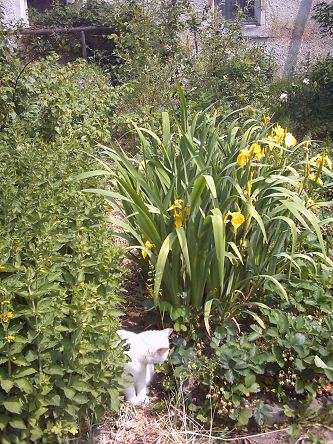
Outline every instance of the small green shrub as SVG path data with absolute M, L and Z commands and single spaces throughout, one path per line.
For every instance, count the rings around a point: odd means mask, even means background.
M 222 108 L 222 112 L 233 110 L 249 105 L 264 110 L 270 103 L 270 87 L 275 69 L 271 55 L 262 46 L 251 43 L 244 37 L 241 22 L 226 22 L 218 12 L 214 15 L 208 16 L 204 26 L 200 26 L 195 34 L 200 49 L 197 54 L 194 53 L 185 67 L 185 75 L 189 92 L 189 100 L 193 100 L 197 107 L 201 108 L 217 101 Z
M 67 140 L 72 138 L 81 143 L 81 147 L 90 146 L 97 141 L 107 141 L 111 135 L 112 116 L 115 109 L 117 100 L 113 90 L 110 86 L 107 79 L 98 67 L 92 66 L 81 60 L 64 66 L 57 63 L 58 56 L 54 54 L 46 59 L 30 63 L 16 72 L 8 73 L 8 87 L 11 93 L 8 98 L 14 97 L 12 106 L 3 118 L 4 137 L 10 138 L 13 133 L 17 141 L 27 142 L 28 139 L 35 140 L 52 141 L 62 139 Z M 5 92 L 5 85 L 1 90 Z
M 3 444 L 30 442 L 66 442 L 68 435 L 75 436 L 85 423 L 91 426 L 101 415 L 106 407 L 116 409 L 122 377 L 122 352 L 116 345 L 116 333 L 121 275 L 119 262 L 121 253 L 114 248 L 104 216 L 103 206 L 100 201 L 79 193 L 80 188 L 70 177 L 86 164 L 87 157 L 77 152 L 77 147 L 54 142 L 46 145 L 2 146 L 0 235 L 0 297 L 1 301 L 0 354 L 1 391 L 0 396 L 0 425 Z
M 100 0 L 90 0 L 83 5 L 79 2 L 66 6 L 55 4 L 53 8 L 36 16 L 33 20 L 35 24 L 46 26 L 97 24 L 112 25 L 113 31 L 108 37 L 110 46 L 102 62 L 103 68 L 108 71 L 114 85 L 123 85 L 118 89 L 119 97 L 117 111 L 114 116 L 117 123 L 117 135 L 122 137 L 127 130 L 127 125 L 132 119 L 156 129 L 158 123 L 157 114 L 163 109 L 177 110 L 175 80 L 188 88 L 190 105 L 196 109 L 202 109 L 214 102 L 224 113 L 248 105 L 264 109 L 270 102 L 270 86 L 274 70 L 274 65 L 270 56 L 263 47 L 250 44 L 242 35 L 240 23 L 226 22 L 219 13 L 199 15 L 192 10 L 187 0 L 173 0 L 149 2 L 125 2 L 121 0 L 110 3 Z M 66 58 L 66 50 L 58 47 L 56 43 L 52 47 Z M 98 57 L 96 53 L 91 59 L 96 61 Z
M 0 111 L 2 131 L 0 137 L 0 419 L 0 444 L 19 444 L 31 442 L 81 442 L 85 429 L 90 430 L 106 409 L 117 409 L 119 402 L 119 390 L 122 385 L 124 356 L 119 346 L 117 334 L 122 273 L 120 264 L 122 252 L 112 244 L 110 229 L 105 218 L 106 209 L 101 199 L 82 193 L 82 186 L 72 177 L 96 164 L 93 158 L 95 140 L 103 141 L 110 136 L 110 111 L 113 105 L 113 93 L 100 70 L 80 62 L 63 66 L 57 64 L 53 57 L 24 65 L 13 49 L 8 49 L 7 41 L 0 32 L 0 69 L 5 75 L 0 87 Z M 97 186 L 100 181 L 87 181 L 86 186 Z
M 130 87 L 123 100 L 124 113 L 135 113 L 139 116 L 135 120 L 142 120 L 142 115 L 156 113 L 162 109 L 177 110 L 175 79 L 187 87 L 190 105 L 196 109 L 202 109 L 211 104 L 216 102 L 223 112 L 249 105 L 264 108 L 270 103 L 270 86 L 274 70 L 274 65 L 270 56 L 263 47 L 250 44 L 242 35 L 240 23 L 225 22 L 219 13 L 202 16 L 196 15 L 184 0 L 180 0 L 175 3 L 172 1 L 149 4 L 149 10 L 144 4 L 140 5 L 131 19 L 125 32 L 119 34 L 116 43 L 116 50 L 122 63 L 119 67 L 120 82 L 129 82 Z M 151 123 L 151 119 L 146 119 L 146 123 Z
M 272 106 L 271 110 L 274 114 L 274 118 L 293 131 L 300 137 L 306 136 L 323 140 L 328 139 L 332 140 L 333 135 L 332 131 L 333 113 L 333 92 L 329 89 L 333 78 L 333 58 L 329 56 L 313 63 L 306 63 L 301 70 L 297 72 L 288 80 L 275 85 L 272 95 Z M 285 95 L 281 102 L 281 94 Z

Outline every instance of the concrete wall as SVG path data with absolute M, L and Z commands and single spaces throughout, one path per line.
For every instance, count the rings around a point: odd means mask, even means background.
M 4 24 L 9 25 L 14 25 L 18 22 L 22 20 L 25 25 L 28 25 L 27 1 L 28 0 L 0 0 L 0 4 L 2 4 L 4 12 Z
M 317 57 L 322 57 L 328 54 L 333 54 L 333 38 L 322 38 L 320 37 L 318 24 L 311 18 L 313 14 L 313 6 L 322 0 L 257 0 L 257 8 L 261 7 L 260 22 L 259 26 L 244 26 L 244 34 L 255 41 L 264 44 L 274 52 L 276 61 L 279 67 L 279 75 L 284 77 L 289 75 L 295 67 L 308 58 L 313 59 Z M 210 0 L 193 0 L 194 9 L 201 10 Z

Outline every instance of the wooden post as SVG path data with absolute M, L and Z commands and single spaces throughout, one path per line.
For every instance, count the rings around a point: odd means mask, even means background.
M 82 57 L 86 59 L 87 57 L 87 50 L 85 34 L 84 30 L 82 30 L 81 32 L 81 36 L 82 52 Z

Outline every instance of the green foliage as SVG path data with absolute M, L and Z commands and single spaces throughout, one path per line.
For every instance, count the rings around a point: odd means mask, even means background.
M 274 72 L 274 65 L 270 55 L 261 45 L 249 44 L 247 39 L 243 37 L 243 30 L 240 22 L 226 22 L 218 12 L 214 15 L 208 16 L 204 26 L 199 26 L 194 35 L 200 49 L 196 55 L 194 52 L 187 65 L 188 71 L 185 70 L 185 76 L 188 82 L 189 96 L 199 108 L 216 101 L 224 108 L 224 112 L 230 109 L 238 109 L 244 106 L 249 105 L 263 109 L 270 103 L 270 86 Z
M 121 275 L 119 265 L 119 252 L 113 248 L 100 201 L 78 193 L 80 187 L 69 177 L 87 164 L 87 157 L 69 145 L 60 145 L 56 142 L 45 145 L 28 144 L 24 147 L 2 145 L 0 238 L 1 245 L 0 289 L 2 322 L 1 326 L 0 367 L 2 391 L 0 401 L 3 434 L 10 443 L 40 439 L 44 442 L 53 442 L 56 436 L 59 442 L 67 436 L 67 432 L 76 435 L 84 420 L 93 425 L 106 408 L 117 408 L 122 371 L 122 350 L 115 346 L 119 298 Z
M 163 371 L 166 375 L 172 370 L 175 380 L 165 377 L 165 389 L 174 390 L 174 383 L 182 391 L 189 411 L 201 422 L 209 424 L 212 419 L 215 426 L 226 425 L 242 429 L 246 428 L 250 419 L 260 426 L 271 420 L 273 403 L 284 405 L 287 415 L 297 418 L 307 414 L 306 407 L 317 397 L 327 401 L 327 406 L 332 406 L 332 402 L 326 398 L 332 394 L 333 370 L 332 307 L 332 278 L 323 267 L 317 276 L 307 270 L 297 282 L 291 282 L 288 293 L 292 295 L 287 303 L 273 298 L 267 298 L 268 309 L 259 306 L 258 314 L 266 325 L 263 327 L 253 323 L 249 316 L 244 315 L 236 321 L 230 319 L 220 327 L 217 318 L 212 338 L 205 336 L 193 316 L 187 315 L 192 319 L 191 328 L 185 337 L 178 339 L 169 363 L 164 365 Z
M 314 12 L 315 10 L 314 18 L 319 22 L 321 29 L 321 33 L 323 36 L 330 35 L 333 33 L 333 5 L 328 3 L 327 1 L 322 1 L 320 2 L 314 6 Z
M 330 89 L 331 82 L 333 78 L 333 58 L 329 56 L 313 63 L 307 63 L 287 81 L 278 83 L 274 88 L 272 95 L 272 110 L 275 114 L 274 118 L 277 119 L 301 137 L 305 135 L 308 137 L 323 139 L 328 138 L 332 139 L 333 135 L 332 131 L 333 117 L 333 93 Z M 287 99 L 284 103 L 279 100 L 281 93 L 287 94 Z
M 201 16 L 193 12 L 184 0 L 149 3 L 149 7 L 142 5 L 133 15 L 124 32 L 119 34 L 116 41 L 116 50 L 122 63 L 119 67 L 120 82 L 129 82 L 130 87 L 123 99 L 124 113 L 135 113 L 139 116 L 135 120 L 143 121 L 142 115 L 154 113 L 162 108 L 176 110 L 175 93 L 175 79 L 188 89 L 191 107 L 202 109 L 216 101 L 224 112 L 247 105 L 266 107 L 269 102 L 269 87 L 274 69 L 273 64 L 269 56 L 261 46 L 250 45 L 242 35 L 239 23 L 226 22 L 219 13 Z
M 103 141 L 110 136 L 109 112 L 112 108 L 112 90 L 99 70 L 80 62 L 61 67 L 53 58 L 23 65 L 13 50 L 8 50 L 5 39 L 0 35 L 1 58 L 6 62 L 0 68 L 6 74 L 0 86 L 1 97 L 0 110 L 2 131 L 0 138 L 0 360 L 0 439 L 2 444 L 31 442 L 62 443 L 82 439 L 84 428 L 91 428 L 106 409 L 118 409 L 124 358 L 117 334 L 122 273 L 120 264 L 121 251 L 112 244 L 110 229 L 105 219 L 105 207 L 101 199 L 82 193 L 82 186 L 72 177 L 88 168 L 94 168 L 95 162 L 92 157 L 95 140 Z M 84 186 L 98 186 L 101 181 L 89 180 Z
M 48 58 L 26 64 L 21 63 L 17 66 L 8 63 L 6 81 L 0 85 L 3 100 L 7 99 L 5 106 L 3 106 L 0 124 L 4 132 L 3 136 L 9 140 L 14 133 L 17 142 L 25 143 L 29 139 L 34 140 L 53 141 L 57 139 L 72 139 L 81 143 L 81 147 L 89 146 L 97 141 L 107 141 L 111 135 L 111 120 L 117 101 L 114 91 L 98 67 L 89 66 L 82 60 L 64 66 L 57 63 L 58 57 L 54 54 Z
M 301 271 L 303 260 L 316 265 L 316 261 L 328 263 L 320 225 L 330 221 L 321 222 L 313 211 L 311 198 L 316 198 L 322 172 L 332 179 L 332 172 L 314 158 L 303 162 L 304 166 L 294 164 L 295 152 L 302 149 L 305 143 L 297 144 L 292 135 L 278 125 L 274 126 L 250 119 L 243 121 L 239 118 L 232 121 L 206 111 L 189 118 L 183 94 L 180 90 L 181 105 L 179 122 L 163 112 L 160 134 L 136 127 L 144 159 L 137 161 L 116 147 L 104 149 L 103 154 L 115 164 L 116 171 L 111 170 L 106 162 L 104 173 L 115 177 L 118 187 L 117 191 L 91 190 L 104 196 L 125 216 L 127 220 L 112 221 L 125 229 L 124 238 L 142 252 L 141 262 L 145 268 L 148 258 L 155 272 L 153 293 L 154 301 L 163 310 L 172 311 L 172 307 L 192 307 L 204 311 L 205 324 L 208 331 L 210 314 L 217 311 L 222 321 L 255 307 L 258 300 L 257 292 L 273 292 L 287 300 L 286 283 L 296 278 Z M 306 251 L 303 246 L 301 236 L 313 231 L 318 242 Z M 250 310 L 251 315 L 261 326 L 259 317 Z M 317 202 L 318 208 L 331 204 Z M 80 177 L 94 176 L 95 171 Z
M 103 60 L 103 67 L 109 71 L 114 84 L 127 86 L 121 91 L 117 116 L 117 122 L 122 125 L 132 119 L 141 123 L 157 124 L 157 120 L 151 119 L 162 109 L 175 109 L 175 79 L 188 88 L 191 106 L 197 109 L 202 109 L 215 101 L 224 112 L 250 104 L 255 107 L 265 108 L 270 102 L 269 86 L 275 69 L 270 56 L 261 46 L 250 45 L 242 35 L 239 22 L 226 22 L 219 13 L 213 15 L 209 13 L 198 14 L 191 9 L 188 0 L 168 0 L 127 2 L 120 0 L 110 3 L 102 1 L 90 0 L 83 5 L 79 2 L 67 6 L 57 5 L 33 19 L 35 24 L 47 26 L 94 24 L 112 25 L 113 30 L 108 37 L 110 46 L 108 55 Z M 62 53 L 61 48 L 53 47 Z
M 84 2 L 77 0 L 73 3 L 69 4 L 60 3 L 59 0 L 52 0 L 52 7 L 42 12 L 39 12 L 33 9 L 29 9 L 29 17 L 31 25 L 39 27 L 54 28 L 89 26 L 109 27 L 113 27 L 114 19 L 114 8 L 108 1 L 102 0 L 88 0 Z M 28 37 L 24 39 L 28 52 L 39 55 L 44 55 L 51 51 L 56 51 L 66 61 L 75 59 L 82 56 L 81 45 L 81 38 L 80 33 L 70 34 L 57 34 L 56 32 L 51 35 L 47 35 Z M 104 65 L 115 61 L 114 53 L 114 44 L 107 36 L 112 33 L 112 30 L 101 32 L 97 31 L 85 33 L 89 59 L 90 58 Z

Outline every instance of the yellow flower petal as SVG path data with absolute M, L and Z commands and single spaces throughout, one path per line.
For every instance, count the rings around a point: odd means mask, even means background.
M 309 179 L 317 183 L 322 186 L 323 186 L 323 182 L 321 178 L 318 175 L 318 178 L 316 173 L 311 173 L 310 175 L 309 173 L 308 179 Z
M 243 148 L 245 149 L 242 149 L 237 157 L 237 163 L 242 167 L 248 162 L 252 155 L 252 151 L 247 148 Z
M 243 214 L 240 212 L 232 212 L 228 211 L 224 218 L 224 222 L 227 223 L 230 221 L 231 221 L 231 223 L 235 229 L 236 230 L 245 222 L 245 218 Z M 229 219 L 230 215 L 232 217 Z
M 183 216 L 182 212 L 175 212 L 174 216 L 175 224 L 176 228 L 181 228 L 183 225 Z
M 177 199 L 175 200 L 173 205 L 169 207 L 167 211 L 174 210 L 172 211 L 176 211 L 178 209 L 183 209 L 184 207 L 184 201 L 180 199 Z
M 276 144 L 280 145 L 280 141 L 279 138 L 278 138 L 272 133 L 271 135 L 267 137 L 268 143 L 270 150 L 272 150 L 274 149 Z
M 323 154 L 318 154 L 316 158 L 316 164 L 317 168 L 320 168 L 322 166 L 326 166 L 327 163 L 328 168 L 332 170 L 332 163 L 327 154 L 325 153 L 321 153 Z
M 183 225 L 183 214 L 182 212 L 178 212 L 174 214 L 175 222 L 175 224 L 176 228 L 181 228 Z
M 231 223 L 236 230 L 245 222 L 245 218 L 243 214 L 239 212 L 234 212 L 231 221 Z
M 148 239 L 145 243 L 145 247 L 146 248 L 142 249 L 141 254 L 145 260 L 148 255 L 148 250 L 152 250 L 155 246 L 155 244 L 150 242 Z
M 256 161 L 260 161 L 265 155 L 264 151 L 260 145 L 256 143 L 255 143 L 251 145 L 252 156 L 253 155 L 254 155 L 253 159 Z
M 271 117 L 269 116 L 264 116 L 263 120 L 265 125 L 269 124 L 271 120 Z
M 145 243 L 145 247 L 150 250 L 155 247 L 155 244 L 151 243 L 148 239 Z

